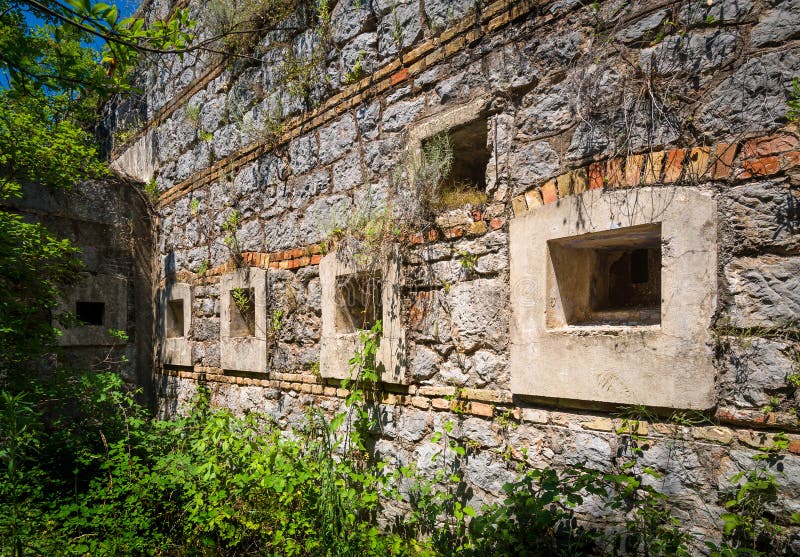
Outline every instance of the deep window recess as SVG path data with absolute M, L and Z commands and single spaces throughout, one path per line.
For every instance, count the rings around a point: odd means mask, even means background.
M 104 321 L 105 304 L 102 302 L 84 302 L 78 301 L 76 304 L 76 309 L 75 311 L 77 320 L 84 325 L 102 326 Z
M 435 209 L 443 210 L 460 207 L 467 204 L 480 205 L 486 201 L 486 170 L 490 160 L 491 154 L 487 146 L 487 119 L 479 118 L 466 124 L 456 127 L 423 141 L 423 151 L 427 160 L 440 161 L 449 159 L 449 171 L 440 176 L 437 195 L 433 203 Z
M 360 330 L 370 330 L 382 314 L 382 282 L 380 278 L 364 273 L 337 277 L 336 290 L 336 333 L 351 333 Z
M 231 337 L 243 337 L 255 335 L 255 297 L 253 288 L 235 288 L 229 292 L 230 298 L 230 313 L 229 333 Z
M 168 338 L 184 337 L 184 303 L 183 299 L 176 299 L 167 301 L 166 322 L 166 334 Z
M 655 325 L 661 322 L 661 224 L 650 224 L 548 241 L 555 282 L 549 289 L 553 297 L 557 286 L 561 312 L 548 309 L 548 326 L 577 325 Z

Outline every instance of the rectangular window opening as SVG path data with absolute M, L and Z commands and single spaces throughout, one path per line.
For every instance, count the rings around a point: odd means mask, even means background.
M 235 288 L 229 292 L 230 300 L 229 299 L 230 312 L 229 333 L 231 337 L 246 337 L 255 335 L 255 294 L 253 288 Z
M 175 338 L 184 337 L 184 303 L 183 299 L 176 299 L 167 301 L 166 322 L 166 334 L 168 338 Z
M 487 118 L 479 118 L 468 123 L 448 130 L 423 142 L 423 151 L 428 162 L 440 163 L 444 160 L 450 159 L 450 164 L 441 165 L 449 168 L 449 172 L 440 173 L 437 194 L 434 200 L 434 209 L 444 210 L 462 207 L 466 205 L 478 206 L 486 203 L 486 170 L 491 158 L 491 153 L 487 146 Z
M 76 309 L 75 311 L 77 320 L 84 325 L 102 326 L 104 322 L 105 304 L 102 302 L 94 302 L 78 301 L 76 304 Z
M 370 330 L 382 315 L 382 281 L 380 277 L 365 273 L 337 277 L 336 292 L 336 319 L 335 324 L 337 333 L 351 333 L 361 330 Z
M 554 299 L 553 287 L 557 287 L 560 304 L 550 304 L 548 311 L 548 326 L 577 325 L 658 325 L 661 321 L 661 227 L 659 223 L 629 227 L 548 241 L 555 283 L 549 288 Z

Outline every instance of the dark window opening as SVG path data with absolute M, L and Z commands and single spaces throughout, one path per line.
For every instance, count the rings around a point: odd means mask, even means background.
M 440 176 L 437 195 L 434 201 L 434 208 L 441 210 L 461 207 L 465 205 L 480 205 L 486 202 L 486 171 L 490 161 L 491 153 L 487 145 L 487 119 L 481 118 L 449 130 L 424 142 L 423 147 L 427 159 L 442 160 L 443 150 L 450 153 L 451 158 L 450 171 Z
M 566 325 L 658 325 L 661 318 L 661 224 L 648 224 L 548 241 L 555 283 L 548 288 L 552 296 L 559 295 L 552 302 L 547 314 L 548 326 L 555 327 Z M 560 299 L 560 306 L 554 302 Z
M 655 309 L 660 307 L 661 284 L 660 273 L 650 273 L 649 268 L 660 269 L 661 263 L 661 251 L 659 246 L 629 250 L 611 250 L 599 253 L 597 260 L 597 273 L 608 273 L 607 283 L 608 287 L 607 295 L 602 292 L 597 292 L 594 302 L 596 309 L 622 309 L 635 308 L 644 309 L 651 308 Z
M 370 330 L 382 316 L 382 282 L 379 278 L 362 273 L 337 278 L 336 321 L 336 329 L 338 333 L 351 333 L 360 330 Z
M 255 296 L 254 289 L 250 288 L 237 288 L 230 291 L 230 295 L 229 306 L 230 304 L 229 335 L 233 337 L 255 336 Z
M 166 334 L 168 338 L 184 337 L 184 303 L 182 299 L 177 299 L 167 301 L 166 324 Z
M 77 320 L 84 325 L 102 326 L 104 321 L 104 314 L 105 304 L 102 302 L 76 302 L 76 309 L 75 311 Z
M 643 249 L 637 249 L 632 252 L 630 257 L 631 283 L 636 284 L 640 284 L 647 283 L 649 279 L 649 259 L 651 250 Z

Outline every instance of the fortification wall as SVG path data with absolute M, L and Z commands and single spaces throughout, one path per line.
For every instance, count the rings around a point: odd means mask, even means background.
M 397 265 L 379 270 L 386 352 L 375 406 L 377 456 L 432 472 L 444 442 L 432 440 L 449 420 L 456 424 L 449 436 L 469 449 L 459 463 L 475 500 L 491 500 L 517 473 L 517 465 L 612 468 L 632 437 L 620 431 L 620 412 L 636 414 L 643 462 L 664 475 L 657 483 L 697 532 L 720 531 L 721 494 L 733 472 L 749 468 L 778 431 L 789 432 L 789 446 L 775 471 L 782 492 L 775 511 L 783 516 L 800 509 L 800 439 L 797 435 L 800 287 L 799 137 L 789 111 L 800 60 L 800 12 L 795 1 L 724 0 L 708 2 L 497 2 L 415 1 L 330 3 L 329 19 L 311 17 L 260 37 L 246 58 L 185 60 L 180 67 L 150 76 L 137 108 L 148 122 L 114 149 L 116 169 L 158 186 L 158 238 L 161 326 L 179 331 L 162 337 L 158 397 L 163 412 L 174 413 L 203 382 L 211 389 L 214 404 L 265 412 L 287 427 L 298 424 L 311 407 L 334 413 L 344 406 L 342 351 L 353 340 L 334 323 L 353 290 L 342 291 L 344 280 L 377 253 Z M 432 202 L 424 178 L 426 146 L 440 133 L 449 134 L 456 168 L 481 167 L 479 186 Z M 233 293 L 252 290 L 255 328 L 237 334 Z M 109 121 L 124 121 L 132 106 L 118 106 Z M 601 518 L 604 509 L 587 507 L 587 514 Z M 152 4 L 146 9 L 163 15 L 169 10 Z
M 41 222 L 58 238 L 65 238 L 80 249 L 79 257 L 83 264 L 80 282 L 64 291 L 60 305 L 52 313 L 53 324 L 61 329 L 56 355 L 62 364 L 80 371 L 111 368 L 118 370 L 129 385 L 144 388 L 143 395 L 149 400 L 155 398 L 151 388 L 154 359 L 154 299 L 155 283 L 153 272 L 154 229 L 148 204 L 135 184 L 112 178 L 105 178 L 76 184 L 69 191 L 58 191 L 31 184 L 24 185 L 21 199 L 8 200 L 9 208 L 23 215 L 27 220 Z M 56 316 L 67 312 L 74 315 L 82 322 L 77 324 L 60 323 Z M 127 332 L 127 338 L 110 334 L 109 329 Z

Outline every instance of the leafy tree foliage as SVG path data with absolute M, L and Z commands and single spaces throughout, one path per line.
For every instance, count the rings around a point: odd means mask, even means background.
M 43 352 L 56 335 L 51 323 L 59 289 L 77 280 L 80 269 L 76 248 L 66 240 L 57 238 L 40 224 L 28 222 L 11 210 L 24 189 L 45 188 L 68 191 L 76 182 L 103 176 L 108 172 L 99 157 L 95 140 L 90 132 L 98 107 L 111 93 L 126 89 L 125 75 L 140 52 L 179 50 L 186 47 L 191 39 L 188 11 L 179 11 L 174 18 L 145 29 L 142 19 L 120 19 L 116 6 L 86 0 L 38 1 L 0 0 L 0 190 L 0 377 Z M 99 38 L 106 43 L 102 52 L 86 46 Z M 30 21 L 40 21 L 40 26 L 31 26 Z

